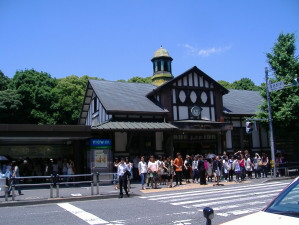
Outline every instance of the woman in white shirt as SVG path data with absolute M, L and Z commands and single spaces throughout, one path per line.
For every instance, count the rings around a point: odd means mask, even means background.
M 138 164 L 138 167 L 139 175 L 141 178 L 142 191 L 143 190 L 145 190 L 146 189 L 144 185 L 145 185 L 146 176 L 147 172 L 147 163 L 145 161 L 144 156 L 141 156 L 141 160 Z
M 153 189 L 154 187 L 156 190 L 157 186 L 158 173 L 157 175 L 158 168 L 158 165 L 153 155 L 152 156 L 151 154 L 150 159 L 148 163 L 148 168 L 149 174 L 151 181 L 151 185 Z M 155 187 L 153 185 L 153 183 L 155 183 Z

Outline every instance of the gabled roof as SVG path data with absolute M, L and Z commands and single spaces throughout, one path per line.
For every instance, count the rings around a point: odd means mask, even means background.
M 102 104 L 108 113 L 125 112 L 136 113 L 159 114 L 163 114 L 168 112 L 167 110 L 157 105 L 152 101 L 146 97 L 146 94 L 154 89 L 157 86 L 151 85 L 153 84 L 138 83 L 118 82 L 114 81 L 92 80 L 88 80 L 92 88 Z
M 165 130 L 175 130 L 179 129 L 175 126 L 169 123 L 163 122 L 121 122 L 113 121 L 115 122 L 109 121 L 98 125 L 94 127 L 92 127 L 92 129 L 101 130 L 108 130 L 112 131 L 115 130 L 120 131 L 120 130 L 124 131 L 131 130 L 145 131 L 160 130 L 164 131 Z
M 229 89 L 229 93 L 223 96 L 223 102 L 224 108 L 223 110 L 225 114 L 244 115 L 253 115 L 260 111 L 259 107 L 262 103 L 263 99 L 259 91 L 237 90 L 233 89 Z
M 166 82 L 160 86 L 156 87 L 155 89 L 150 92 L 149 92 L 147 96 L 150 96 L 154 94 L 164 88 L 167 87 L 183 77 L 193 72 L 194 72 L 201 76 L 204 76 L 205 78 L 206 79 L 214 84 L 214 87 L 219 89 L 223 94 L 227 94 L 229 92 L 226 88 L 221 85 L 220 84 L 205 73 L 195 66 L 190 69 L 186 71 L 180 75 L 167 82 Z

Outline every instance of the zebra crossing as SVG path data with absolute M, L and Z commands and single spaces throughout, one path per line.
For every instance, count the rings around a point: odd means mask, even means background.
M 268 183 L 242 184 L 242 185 L 222 187 L 205 188 L 201 188 L 198 190 L 188 190 L 172 193 L 160 193 L 155 195 L 141 196 L 139 198 L 177 206 L 190 210 L 202 211 L 203 208 L 210 207 L 214 209 L 215 215 L 224 217 L 233 216 L 238 216 L 259 211 L 264 207 L 286 186 L 287 182 L 270 182 Z

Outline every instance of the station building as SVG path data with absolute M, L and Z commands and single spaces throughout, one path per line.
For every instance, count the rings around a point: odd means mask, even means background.
M 173 155 L 177 152 L 184 154 L 212 153 L 219 154 L 225 151 L 232 152 L 236 150 L 245 149 L 253 151 L 269 150 L 269 142 L 267 132 L 261 128 L 255 130 L 250 134 L 246 134 L 245 119 L 254 116 L 263 100 L 258 91 L 227 90 L 211 77 L 195 66 L 180 75 L 173 77 L 171 67 L 172 59 L 167 51 L 162 47 L 154 53 L 152 60 L 153 66 L 152 84 L 119 82 L 96 80 L 88 80 L 86 92 L 79 122 L 82 125 L 90 126 L 94 137 L 112 139 L 112 154 L 116 156 L 151 155 Z
M 113 157 L 118 156 L 151 155 L 173 155 L 177 152 L 184 154 L 199 154 L 212 153 L 219 154 L 224 151 L 231 152 L 241 149 L 247 149 L 251 151 L 270 151 L 268 133 L 262 127 L 255 129 L 250 135 L 245 132 L 245 119 L 254 116 L 262 102 L 262 98 L 257 91 L 227 90 L 211 77 L 195 66 L 183 73 L 174 77 L 172 73 L 172 59 L 167 51 L 161 47 L 154 54 L 152 59 L 153 67 L 152 84 L 93 80 L 88 81 L 78 125 L 17 125 L 4 124 L 0 125 L 0 155 L 6 155 L 12 158 L 74 158 L 79 173 L 92 171 L 96 168 L 101 168 L 101 171 L 111 171 Z

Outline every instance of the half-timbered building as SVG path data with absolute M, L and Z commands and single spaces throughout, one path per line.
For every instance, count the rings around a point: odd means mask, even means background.
M 172 59 L 167 51 L 162 47 L 156 51 L 152 60 L 153 68 L 152 84 L 119 82 L 96 80 L 88 80 L 85 98 L 81 113 L 80 124 L 91 126 L 93 138 L 108 138 L 112 140 L 112 150 L 114 155 L 118 156 L 147 155 L 151 154 L 162 155 L 173 155 L 176 151 L 184 154 L 207 153 L 220 153 L 225 150 L 244 149 L 259 151 L 268 147 L 267 133 L 256 129 L 251 136 L 245 132 L 245 119 L 255 115 L 262 100 L 258 92 L 235 90 L 228 90 L 208 75 L 195 66 L 178 76 L 174 77 L 171 70 Z

